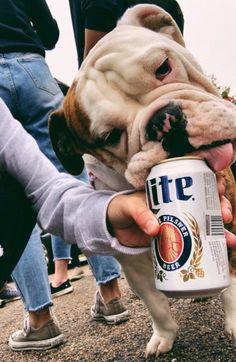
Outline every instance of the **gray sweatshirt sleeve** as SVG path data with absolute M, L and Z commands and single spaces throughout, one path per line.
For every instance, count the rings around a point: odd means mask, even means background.
M 32 206 L 38 215 L 38 222 L 42 229 L 56 235 L 62 236 L 64 240 L 70 243 L 77 243 L 80 249 L 87 254 L 114 255 L 119 252 L 127 254 L 138 254 L 144 252 L 147 248 L 130 248 L 122 246 L 117 239 L 111 236 L 107 230 L 106 221 L 107 206 L 115 194 L 110 191 L 95 191 L 88 185 L 65 173 L 60 173 L 40 151 L 35 141 L 23 128 L 19 122 L 14 119 L 3 101 L 0 98 L 0 168 L 12 175 L 23 187 L 27 197 L 31 200 Z

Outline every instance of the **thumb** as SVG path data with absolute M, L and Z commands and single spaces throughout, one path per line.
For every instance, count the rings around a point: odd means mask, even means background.
M 137 206 L 131 210 L 132 215 L 134 220 L 141 230 L 145 232 L 147 235 L 151 236 L 155 236 L 158 234 L 159 228 L 159 224 L 156 217 L 155 216 L 150 209 L 149 210 L 147 206 L 139 206 L 135 205 Z

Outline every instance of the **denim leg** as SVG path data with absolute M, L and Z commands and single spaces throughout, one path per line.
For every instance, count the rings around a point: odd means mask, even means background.
M 97 284 L 104 284 L 112 280 L 120 277 L 121 271 L 120 265 L 116 259 L 114 257 L 110 256 L 105 256 L 97 255 L 95 256 L 91 256 L 87 257 L 88 264 L 90 265 L 93 275 L 96 280 Z M 82 174 L 78 177 L 79 179 L 88 183 L 88 178 L 87 174 L 84 169 Z
M 67 259 L 70 260 L 72 259 L 71 254 L 71 244 L 65 243 L 64 240 L 57 236 L 53 236 L 53 234 L 51 238 L 52 242 L 52 250 L 54 258 L 54 261 L 63 259 L 63 260 Z M 85 168 L 82 173 L 78 176 L 76 178 L 84 182 L 88 183 L 88 178 L 87 173 Z
M 36 225 L 32 233 L 28 243 L 23 253 L 12 274 L 13 279 L 15 282 L 20 293 L 26 309 L 28 311 L 37 311 L 43 308 L 51 306 L 52 304 L 51 294 L 49 284 L 47 268 L 44 255 L 42 244 L 40 241 L 40 235 L 38 226 Z
M 104 284 L 116 278 L 120 277 L 120 265 L 114 257 L 110 256 L 103 256 L 99 255 L 97 256 L 91 256 L 87 258 L 87 260 L 91 268 L 94 277 L 95 277 L 97 284 Z
M 27 109 L 27 114 L 23 112 L 22 123 L 25 129 L 34 137 L 42 151 L 60 172 L 65 172 L 65 170 L 60 162 L 57 158 L 53 150 L 48 130 L 48 120 L 50 112 L 60 107 L 64 98 L 63 94 L 52 76 L 43 57 L 39 56 L 35 56 L 28 54 L 17 60 L 24 78 L 26 80 L 30 90 L 30 94 L 22 89 L 20 96 L 21 100 Z M 67 259 L 71 260 L 71 245 L 64 242 L 64 240 L 58 237 L 52 235 L 52 249 L 54 257 L 54 260 L 63 259 Z M 87 181 L 85 169 L 78 178 L 85 182 Z M 28 98 L 29 96 L 33 97 L 33 105 Z M 41 73 L 43 78 L 39 77 Z
M 28 133 L 32 135 L 37 142 L 41 150 L 60 171 L 65 171 L 59 160 L 57 158 L 52 147 L 48 129 L 48 122 L 49 114 L 54 110 L 59 108 L 64 98 L 62 93 L 51 73 L 43 57 L 37 54 L 27 53 L 11 53 L 0 55 L 0 95 L 7 104 L 15 118 L 20 121 Z M 63 247 L 65 259 L 70 248 L 62 239 L 56 237 L 54 244 L 58 245 L 60 252 L 61 258 L 63 258 Z
M 52 245 L 52 250 L 54 259 L 52 260 L 64 260 L 66 259 L 71 260 L 71 244 L 65 243 L 65 241 L 59 237 L 57 236 L 52 235 L 51 237 Z
M 60 171 L 66 171 L 54 153 L 48 131 L 48 121 L 49 115 L 53 110 L 58 109 L 61 105 L 64 97 L 57 83 L 53 77 L 44 58 L 40 54 L 26 53 L 8 53 L 6 54 L 0 54 L 0 95 L 8 106 L 15 118 L 19 120 L 28 133 L 32 135 L 37 142 L 41 150 L 56 167 Z M 52 245 L 55 255 L 59 255 L 61 259 L 67 259 L 70 248 L 61 238 L 52 237 Z M 86 182 L 87 180 L 85 169 L 78 178 Z
M 16 69 L 20 68 L 23 79 L 26 81 L 27 89 L 20 89 L 19 97 L 18 98 L 21 104 L 24 103 L 24 109 L 20 107 L 22 125 L 23 125 L 27 132 L 31 134 L 37 142 L 41 150 L 56 167 L 60 172 L 65 172 L 65 170 L 56 156 L 51 143 L 48 128 L 48 124 L 49 114 L 60 107 L 64 98 L 64 97 L 59 87 L 52 76 L 43 57 L 28 57 L 30 58 L 25 57 L 22 59 L 18 59 L 19 66 Z M 39 78 L 42 74 L 43 79 Z

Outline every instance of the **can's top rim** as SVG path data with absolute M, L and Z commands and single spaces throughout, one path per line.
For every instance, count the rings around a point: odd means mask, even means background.
M 176 157 L 163 160 L 157 163 L 157 165 L 169 162 L 183 160 L 199 160 L 203 161 L 205 160 L 201 157 L 195 156 L 184 156 L 180 157 Z

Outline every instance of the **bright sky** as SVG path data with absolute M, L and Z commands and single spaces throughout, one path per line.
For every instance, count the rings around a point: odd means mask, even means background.
M 213 74 L 217 79 L 220 86 L 231 86 L 231 95 L 236 95 L 236 64 L 236 52 L 235 39 L 236 33 L 235 29 L 236 25 L 236 0 L 178 0 L 185 17 L 185 28 L 184 35 L 187 48 L 192 52 L 202 67 L 205 73 L 209 76 Z M 46 58 L 53 75 L 62 80 L 70 84 L 76 74 L 77 68 L 76 54 L 69 12 L 68 0 L 46 0 L 54 17 L 57 21 L 60 29 L 60 38 L 55 49 L 48 52 Z

